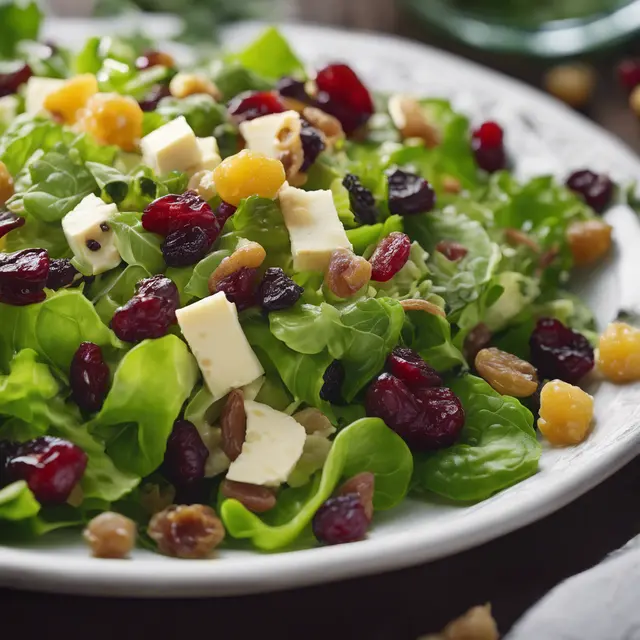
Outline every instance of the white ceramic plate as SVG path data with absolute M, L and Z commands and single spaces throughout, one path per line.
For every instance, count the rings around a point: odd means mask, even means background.
M 0 585 L 77 593 L 125 596 L 193 596 L 238 594 L 287 588 L 394 569 L 445 556 L 482 543 L 537 520 L 575 499 L 632 459 L 640 450 L 640 385 L 617 387 L 604 383 L 595 388 L 597 423 L 592 436 L 578 448 L 544 449 L 539 474 L 475 506 L 456 506 L 408 500 L 395 510 L 378 515 L 368 540 L 348 545 L 271 554 L 248 551 L 224 551 L 218 560 L 192 562 L 171 559 L 140 550 L 131 561 L 96 560 L 91 558 L 76 533 L 50 537 L 32 545 L 0 549 Z M 292 25 L 284 30 L 293 44 L 310 63 L 344 59 L 355 66 L 370 86 L 380 90 L 399 90 L 428 95 L 447 95 L 475 119 L 495 115 L 508 129 L 508 143 L 522 160 L 516 168 L 522 176 L 550 170 L 563 175 L 571 168 L 586 166 L 611 173 L 618 180 L 629 181 L 640 178 L 640 162 L 623 144 L 553 100 L 517 82 L 463 60 L 420 45 L 393 38 Z M 606 216 L 615 227 L 616 250 L 606 266 L 582 278 L 576 287 L 596 311 L 601 326 L 615 317 L 620 308 L 640 314 L 640 289 L 636 286 L 640 271 L 640 225 L 635 214 L 621 206 Z M 245 25 L 227 34 L 233 47 L 255 34 L 256 25 Z M 81 36 L 86 37 L 92 29 L 84 27 Z M 58 25 L 55 36 L 63 35 Z

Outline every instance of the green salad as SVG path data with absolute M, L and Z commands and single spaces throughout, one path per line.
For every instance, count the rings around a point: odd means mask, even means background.
M 537 473 L 541 449 L 534 422 L 553 444 L 576 444 L 587 432 L 565 434 L 558 413 L 543 415 L 546 391 L 589 403 L 590 397 L 575 386 L 594 367 L 594 323 L 589 309 L 566 290 L 570 269 L 599 260 L 611 246 L 611 229 L 599 216 L 615 195 L 608 177 L 580 170 L 562 184 L 547 176 L 522 184 L 513 177 L 499 122 L 471 123 L 443 98 L 375 94 L 346 63 L 308 70 L 276 29 L 270 28 L 246 48 L 180 71 L 170 55 L 133 40 L 93 37 L 78 53 L 38 39 L 40 16 L 35 6 L 24 3 L 0 7 L 0 503 L 0 541 L 20 541 L 64 527 L 83 531 L 97 557 L 125 557 L 135 544 L 184 558 L 208 557 L 215 547 L 232 547 L 243 539 L 262 551 L 359 541 L 376 528 L 376 512 L 391 509 L 409 497 L 469 503 L 483 500 Z

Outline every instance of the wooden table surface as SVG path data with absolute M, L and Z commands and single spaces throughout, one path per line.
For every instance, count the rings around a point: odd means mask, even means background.
M 81 637 L 96 640 L 118 637 L 125 639 L 186 638 L 199 637 L 217 639 L 271 638 L 320 639 L 414 640 L 421 633 L 437 630 L 468 607 L 490 601 L 502 632 L 506 632 L 524 611 L 563 579 L 590 567 L 640 532 L 640 511 L 637 507 L 640 484 L 640 458 L 636 460 L 601 485 L 559 512 L 523 529 L 456 556 L 406 570 L 305 589 L 245 597 L 200 600 L 170 601 L 97 599 L 0 590 L 0 637 L 36 638 L 56 630 L 67 639 Z M 539 85 L 545 65 L 512 57 L 483 55 L 426 33 L 413 19 L 396 11 L 389 0 L 299 0 L 299 17 L 349 26 L 388 30 L 449 49 Z M 600 78 L 597 94 L 588 115 L 640 151 L 640 130 L 614 80 L 612 67 L 620 52 L 595 59 Z

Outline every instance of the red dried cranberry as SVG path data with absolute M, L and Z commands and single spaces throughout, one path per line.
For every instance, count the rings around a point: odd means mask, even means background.
M 65 440 L 49 436 L 43 436 L 19 446 L 16 456 L 7 463 L 7 473 L 11 481 L 25 480 L 37 500 L 42 504 L 62 504 L 67 500 L 73 489 L 83 476 L 87 463 L 87 457 L 84 451 L 75 445 Z
M 216 286 L 216 292 L 224 292 L 228 301 L 235 303 L 238 311 L 246 309 L 256 304 L 257 270 L 258 269 L 243 267 L 220 280 Z
M 281 96 L 301 102 L 305 104 L 311 104 L 313 101 L 308 94 L 306 90 L 306 82 L 289 77 L 283 77 L 277 82 L 276 89 Z
M 8 233 L 13 230 L 21 227 L 25 224 L 25 220 L 23 217 L 19 217 L 12 213 L 8 211 L 0 211 L 0 238 L 4 237 Z
M 420 423 L 421 417 L 421 407 L 413 394 L 407 385 L 397 377 L 388 373 L 383 373 L 371 384 L 366 394 L 365 403 L 367 415 L 381 418 L 387 425 L 404 438 L 404 433 L 410 433 L 414 425 Z
M 327 368 L 323 376 L 324 383 L 319 394 L 321 399 L 336 405 L 344 405 L 345 403 L 342 394 L 342 387 L 345 381 L 346 373 L 342 364 L 339 360 L 334 360 Z
M 163 464 L 163 472 L 170 482 L 179 487 L 189 486 L 204 479 L 205 473 L 205 465 L 208 458 L 209 452 L 194 424 L 186 420 L 177 420 L 174 424 L 172 432 L 168 439 Z
M 321 153 L 325 150 L 326 146 L 322 134 L 317 130 L 304 120 L 300 135 L 304 157 L 303 163 L 300 170 L 305 173 L 313 164 Z
M 506 154 L 503 139 L 503 130 L 496 122 L 488 121 L 472 132 L 472 138 L 471 143 L 477 164 L 480 168 L 489 173 L 493 173 L 506 167 Z
M 367 123 L 375 110 L 372 98 L 369 92 L 355 73 L 350 67 L 344 64 L 331 64 L 317 72 L 315 81 L 318 89 L 317 102 L 320 108 L 335 117 L 340 121 L 345 132 L 349 134 Z
M 0 489 L 9 484 L 10 480 L 7 473 L 7 466 L 11 459 L 15 457 L 19 444 L 6 440 L 0 440 Z
M 44 290 L 49 272 L 50 262 L 47 251 L 42 249 L 28 249 L 12 253 L 0 253 L 0 302 L 17 306 L 26 305 L 43 301 L 46 296 Z
M 568 178 L 566 182 L 566 186 L 581 197 L 584 201 L 598 213 L 602 213 L 610 203 L 613 196 L 614 185 L 608 176 L 602 174 L 598 174 L 586 169 L 573 172 Z
M 138 282 L 136 286 L 136 294 L 139 296 L 148 296 L 153 295 L 162 298 L 171 304 L 175 311 L 180 305 L 180 300 L 178 288 L 173 281 L 165 276 L 161 274 L 144 279 Z
M 56 291 L 62 288 L 68 287 L 73 284 L 76 279 L 80 274 L 71 263 L 70 259 L 55 259 L 50 261 L 50 267 L 46 283 L 46 287 Z
M 96 344 L 89 342 L 82 342 L 72 360 L 70 370 L 70 385 L 73 399 L 80 408 L 87 412 L 95 412 L 101 408 L 108 391 L 110 373 L 107 365 L 104 360 L 101 348 Z
M 175 323 L 175 314 L 176 306 L 166 299 L 154 295 L 146 296 L 140 296 L 136 295 L 123 306 L 117 309 L 111 321 L 111 326 L 117 337 L 126 342 L 138 342 L 146 339 L 159 338 L 167 334 L 171 325 Z
M 640 85 L 640 59 L 625 59 L 619 63 L 617 70 L 620 82 L 624 89 L 630 92 L 637 86 Z
M 329 498 L 318 510 L 314 516 L 312 523 L 313 533 L 319 542 L 332 545 L 352 542 L 363 540 L 366 536 L 369 523 L 362 503 L 357 493 L 351 493 L 346 495 Z
M 294 305 L 299 299 L 304 292 L 304 288 L 295 283 L 292 279 L 287 276 L 281 268 L 275 267 L 271 267 L 266 270 L 258 291 L 258 298 L 260 306 L 267 311 L 274 311 L 286 309 Z
M 371 280 L 378 282 L 387 282 L 401 270 L 408 261 L 411 249 L 411 240 L 406 234 L 399 232 L 393 232 L 380 241 L 369 261 L 372 267 Z
M 217 219 L 221 228 L 223 227 L 226 222 L 236 211 L 237 207 L 226 202 L 222 201 L 218 206 L 215 213 Z
M 198 226 L 177 230 L 169 234 L 161 246 L 161 249 L 165 262 L 168 266 L 177 267 L 186 266 L 195 264 L 204 258 L 212 244 L 210 241 L 206 231 Z
M 31 67 L 27 64 L 22 64 L 12 72 L 0 74 L 0 97 L 2 97 L 17 93 L 20 86 L 28 81 L 33 74 Z
M 238 95 L 228 103 L 228 112 L 232 119 L 237 123 L 254 119 L 270 114 L 281 113 L 287 110 L 276 92 L 272 91 L 266 91 L 254 92 L 248 91 Z
M 436 194 L 429 182 L 420 176 L 401 170 L 397 169 L 388 175 L 388 187 L 389 209 L 392 214 L 403 215 L 412 215 L 431 211 L 434 207 L 436 202 Z
M 150 112 L 155 110 L 162 99 L 171 95 L 168 85 L 163 84 L 159 84 L 153 86 L 138 103 L 143 112 Z
M 543 318 L 538 320 L 530 339 L 531 360 L 543 378 L 557 378 L 569 383 L 575 384 L 594 367 L 594 350 L 585 336 L 567 327 L 557 319 L 549 318 Z
M 442 386 L 442 379 L 436 370 L 429 366 L 419 354 L 411 349 L 402 347 L 396 347 L 388 357 L 386 363 L 386 367 L 389 372 L 407 385 L 414 391 L 419 388 L 426 388 Z
M 342 183 L 349 193 L 350 205 L 353 213 L 360 224 L 373 224 L 376 222 L 378 215 L 375 199 L 372 192 L 362 185 L 358 177 L 352 174 L 346 174 Z
M 454 241 L 446 240 L 439 241 L 436 246 L 436 251 L 441 252 L 449 261 L 455 262 L 465 257 L 468 253 L 468 249 L 463 245 Z
M 221 230 L 221 226 L 209 204 L 193 191 L 188 191 L 180 195 L 170 194 L 157 199 L 148 205 L 142 216 L 142 224 L 145 230 L 167 237 L 172 232 L 197 226 L 206 231 L 210 244 L 216 240 Z

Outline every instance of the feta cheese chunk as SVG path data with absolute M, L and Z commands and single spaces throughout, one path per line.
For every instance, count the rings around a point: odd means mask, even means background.
M 117 237 L 107 221 L 118 212 L 116 204 L 106 204 L 97 196 L 90 194 L 83 199 L 79 204 L 62 219 L 62 228 L 68 243 L 76 259 L 91 270 L 91 274 L 84 275 L 97 275 L 117 267 L 122 260 L 115 241 Z
M 261 403 L 247 400 L 244 404 L 247 419 L 246 434 L 241 453 L 236 460 L 231 463 L 227 475 L 228 480 L 266 486 L 278 486 L 286 481 L 302 454 L 306 438 L 305 428 L 290 416 Z
M 266 115 L 239 124 L 240 131 L 245 141 L 247 149 L 275 159 L 280 159 L 281 149 L 279 144 L 283 139 L 300 134 L 301 126 L 301 118 L 298 112 L 292 110 L 287 112 Z
M 205 170 L 212 171 L 222 162 L 217 141 L 215 137 L 211 136 L 212 137 L 201 138 L 197 138 L 197 143 L 200 153 L 200 160 L 198 165 L 193 169 L 196 171 L 201 171 Z
M 52 93 L 60 89 L 65 84 L 66 80 L 32 76 L 27 83 L 25 93 L 25 110 L 28 115 L 35 116 L 46 112 L 44 108 L 44 103 L 47 96 Z
M 328 265 L 332 254 L 338 248 L 353 249 L 338 215 L 331 190 L 306 191 L 289 186 L 279 191 L 279 198 L 285 223 L 290 235 L 294 270 L 299 271 L 311 270 L 324 271 Z
M 236 305 L 228 301 L 223 291 L 176 311 L 178 323 L 201 369 L 205 382 L 215 401 L 225 396 L 229 391 L 249 384 L 264 374 L 264 370 L 248 342 L 238 319 Z
M 195 134 L 184 117 L 180 116 L 142 138 L 140 145 L 143 157 L 143 162 L 149 166 L 159 175 L 164 175 L 172 171 L 186 172 L 199 165 L 202 158 L 201 149 Z

